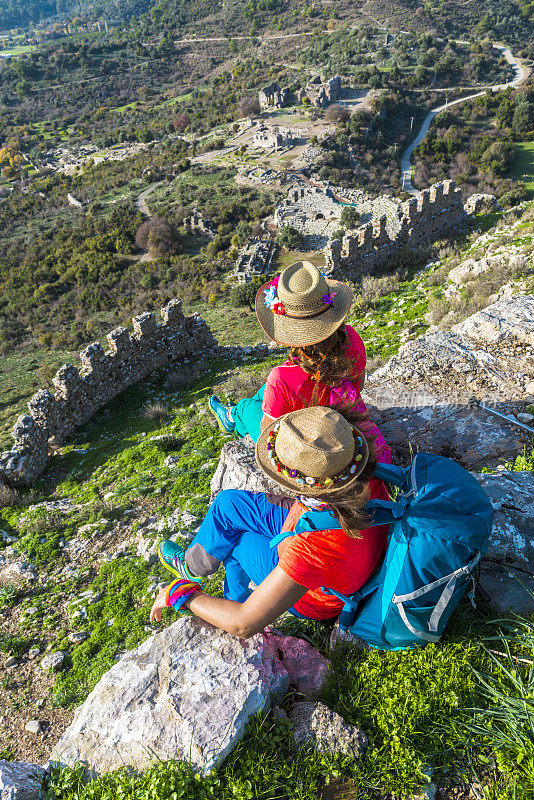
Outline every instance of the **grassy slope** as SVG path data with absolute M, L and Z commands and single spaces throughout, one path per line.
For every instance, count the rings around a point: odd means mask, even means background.
M 155 585 L 166 578 L 160 566 L 150 566 L 136 555 L 136 541 L 167 536 L 143 525 L 148 515 L 161 519 L 177 509 L 201 517 L 209 501 L 209 485 L 223 440 L 205 408 L 210 393 L 236 396 L 262 379 L 258 373 L 277 361 L 272 357 L 263 362 L 206 363 L 187 389 L 166 389 L 164 369 L 124 392 L 76 433 L 55 457 L 35 490 L 52 499 L 68 498 L 77 506 L 66 516 L 40 511 L 28 512 L 23 496 L 19 505 L 0 511 L 0 528 L 8 534 L 19 534 L 19 549 L 34 561 L 40 576 L 37 586 L 22 593 L 4 588 L 0 593 L 2 616 L 0 651 L 15 652 L 23 664 L 31 646 L 67 652 L 67 669 L 50 682 L 45 706 L 66 709 L 80 702 L 122 649 L 133 648 L 148 636 L 148 615 Z M 331 680 L 323 699 L 350 721 L 360 723 L 371 736 L 371 748 L 362 763 L 297 753 L 290 743 L 284 725 L 256 721 L 226 766 L 202 781 L 193 778 L 179 765 L 160 765 L 139 778 L 120 777 L 124 798 L 167 798 L 180 789 L 187 798 L 314 798 L 325 780 L 337 781 L 363 800 L 394 794 L 410 796 L 425 780 L 422 770 L 431 764 L 440 780 L 455 782 L 491 774 L 498 784 L 492 800 L 509 800 L 512 784 L 509 764 L 504 757 L 496 774 L 483 747 L 465 748 L 467 706 L 488 703 L 476 687 L 471 668 L 493 669 L 480 639 L 486 633 L 484 609 L 474 612 L 465 604 L 443 642 L 411 653 L 335 655 Z M 381 283 L 360 296 L 351 319 L 363 333 L 370 354 L 386 356 L 399 346 L 398 333 L 408 327 L 425 329 L 424 311 L 437 289 L 422 273 L 391 285 Z M 253 315 L 214 305 L 203 309 L 222 339 L 253 341 L 260 339 Z M 117 787 L 104 778 L 94 790 L 76 789 L 78 778 L 70 771 L 58 779 L 58 799 L 114 798 Z M 146 403 L 162 402 L 167 410 L 162 430 L 177 437 L 171 453 L 176 460 L 171 470 L 163 464 L 167 455 L 150 438 L 162 431 L 145 417 Z M 31 683 L 21 690 L 16 683 L 1 682 L 0 701 L 15 714 L 25 714 L 36 698 Z M 328 639 L 328 628 L 291 619 L 281 622 L 287 631 L 310 638 L 320 647 Z M 517 798 L 526 798 L 531 788 L 530 778 L 519 771 Z M 18 737 L 0 728 L 6 748 L 17 758 Z M 514 241 L 531 239 L 532 222 L 524 222 L 514 234 Z M 86 641 L 74 647 L 67 634 L 81 630 L 89 634 Z M 469 249 L 448 256 L 451 266 L 467 253 L 479 254 L 472 242 Z M 221 593 L 220 574 L 210 582 L 210 592 Z M 98 595 L 92 605 L 80 595 L 90 590 Z M 68 543 L 86 547 L 78 559 Z M 520 461 L 517 468 L 532 468 L 531 461 Z M 479 222 L 489 227 L 497 218 L 491 217 Z M 489 235 L 494 244 L 500 239 L 497 230 Z M 232 373 L 240 373 L 241 389 Z
M 522 180 L 531 200 L 534 196 L 534 141 L 516 143 L 517 153 L 517 158 L 510 176 Z

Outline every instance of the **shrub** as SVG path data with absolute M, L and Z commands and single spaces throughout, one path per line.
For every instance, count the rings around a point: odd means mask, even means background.
M 265 281 L 263 280 L 256 280 L 249 283 L 237 285 L 233 288 L 230 294 L 230 304 L 235 307 L 248 306 L 252 308 L 254 305 L 255 298 L 258 291 Z
M 20 495 L 18 491 L 8 486 L 0 480 L 0 509 L 2 508 L 11 507 L 20 503 Z
M 303 237 L 297 229 L 290 225 L 285 225 L 279 232 L 277 238 L 277 243 L 280 245 L 285 247 L 290 250 L 302 250 L 304 245 Z
M 163 424 L 167 416 L 168 412 L 167 408 L 161 403 L 149 403 L 144 405 L 144 415 L 146 419 L 157 422 L 163 427 Z

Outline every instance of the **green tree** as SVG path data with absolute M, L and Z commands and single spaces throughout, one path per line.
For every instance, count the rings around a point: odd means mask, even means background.
M 297 229 L 290 225 L 286 225 L 278 232 L 277 241 L 280 246 L 283 246 L 290 250 L 301 250 L 303 246 L 303 237 Z
M 341 222 L 345 229 L 349 229 L 357 227 L 360 221 L 361 217 L 358 211 L 352 206 L 345 206 L 342 211 L 341 216 Z

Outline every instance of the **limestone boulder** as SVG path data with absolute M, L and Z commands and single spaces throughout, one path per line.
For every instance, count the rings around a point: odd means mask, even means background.
M 454 331 L 475 341 L 482 342 L 486 345 L 490 345 L 498 343 L 512 343 L 525 346 L 534 347 L 534 295 L 517 295 L 507 300 L 501 300 L 476 313 L 454 327 Z
M 269 634 L 272 638 L 278 657 L 289 674 L 290 682 L 297 687 L 298 692 L 311 699 L 317 698 L 326 682 L 331 663 L 305 640 L 293 637 L 275 637 Z
M 223 446 L 218 465 L 210 484 L 212 501 L 219 491 L 227 489 L 242 489 L 255 492 L 263 492 L 281 495 L 289 494 L 266 476 L 256 464 L 254 452 L 254 444 L 251 438 L 248 436 L 239 441 L 233 440 L 228 442 Z
M 140 770 L 145 768 L 155 759 L 177 758 L 189 762 L 195 770 L 207 772 L 220 764 L 244 733 L 246 723 L 252 715 L 269 707 L 273 699 L 284 694 L 289 684 L 288 674 L 278 657 L 273 640 L 260 634 L 243 641 L 193 617 L 183 617 L 167 628 L 152 636 L 136 649 L 127 653 L 104 675 L 81 707 L 51 754 L 51 761 L 70 766 L 80 761 L 97 774 L 127 766 Z
M 388 382 L 399 392 L 428 392 L 449 403 L 464 403 L 474 395 L 482 399 L 505 402 L 522 399 L 527 392 L 527 387 L 534 376 L 534 361 L 531 356 L 534 339 L 534 295 L 514 295 L 510 299 L 498 301 L 469 317 L 449 331 L 432 328 L 416 339 L 406 342 L 387 364 L 368 377 L 368 390 Z
M 494 521 L 490 543 L 487 554 L 481 565 L 480 580 L 481 587 L 486 593 L 493 608 L 500 613 L 515 611 L 519 613 L 532 613 L 534 609 L 534 474 L 528 471 L 516 472 L 503 471 L 495 474 L 480 474 L 476 476 L 484 490 L 489 496 L 495 511 Z
M 497 417 L 478 407 L 448 401 L 435 392 L 404 388 L 394 381 L 385 380 L 379 383 L 369 383 L 365 388 L 363 395 L 370 413 L 392 450 L 394 464 L 407 465 L 417 451 L 430 452 L 452 458 L 470 471 L 478 471 L 485 467 L 499 466 L 513 454 L 522 451 L 529 440 L 528 433 L 509 421 Z M 508 417 L 523 408 L 523 403 L 503 403 L 495 403 L 495 409 Z
M 40 800 L 44 797 L 43 786 L 44 770 L 38 766 L 30 763 L 0 760 L 0 798 L 3 800 Z
M 293 736 L 296 743 L 304 749 L 313 749 L 320 752 L 341 753 L 352 758 L 358 758 L 362 756 L 367 746 L 368 742 L 366 735 L 358 726 L 346 723 L 341 716 L 321 703 L 297 702 L 291 711 L 290 718 L 293 724 Z

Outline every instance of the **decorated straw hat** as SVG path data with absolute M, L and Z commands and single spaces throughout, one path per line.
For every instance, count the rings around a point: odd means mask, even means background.
M 349 312 L 353 297 L 351 290 L 346 284 L 328 279 L 310 262 L 303 261 L 294 263 L 283 270 L 279 277 L 261 287 L 256 296 L 256 312 L 260 325 L 272 340 L 290 346 L 303 346 L 317 343 L 329 337 L 343 322 Z
M 327 407 L 316 406 L 289 413 L 281 417 L 262 431 L 256 445 L 256 460 L 263 471 L 277 483 L 293 492 L 313 497 L 321 496 L 327 498 L 345 491 L 355 483 L 368 462 L 369 452 L 367 441 L 358 429 L 351 425 L 339 412 Z

